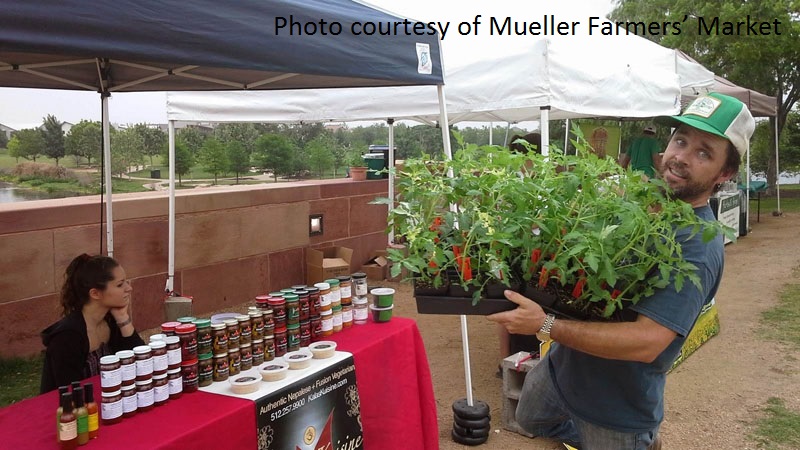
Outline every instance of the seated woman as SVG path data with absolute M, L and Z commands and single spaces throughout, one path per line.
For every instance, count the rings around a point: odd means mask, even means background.
M 40 391 L 44 393 L 68 384 L 99 374 L 99 358 L 123 350 L 129 350 L 144 343 L 132 324 L 129 311 L 132 288 L 123 268 L 111 257 L 82 254 L 72 260 L 66 270 L 66 279 L 62 288 L 60 300 L 64 317 L 41 333 L 46 352 L 42 375 Z

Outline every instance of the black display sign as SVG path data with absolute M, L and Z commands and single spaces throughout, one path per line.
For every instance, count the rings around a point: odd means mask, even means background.
M 327 368 L 318 371 L 256 401 L 256 410 L 258 433 L 258 450 L 350 450 L 363 449 L 363 442 L 360 412 L 360 402 L 356 381 L 353 357 L 349 357 Z

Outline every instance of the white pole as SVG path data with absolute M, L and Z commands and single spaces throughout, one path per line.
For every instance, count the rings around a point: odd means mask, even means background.
M 493 122 L 489 122 L 489 145 L 493 145 Z
M 175 198 L 175 120 L 168 120 L 168 138 L 169 142 L 168 147 L 169 169 L 169 199 L 168 252 L 168 276 L 165 288 L 167 294 L 174 292 L 175 254 L 175 223 L 176 219 Z
M 462 347 L 464 363 L 467 405 L 473 406 L 470 360 L 468 332 L 466 319 L 466 315 L 461 315 L 460 318 L 461 327 Z M 445 155 L 447 160 L 452 160 L 452 152 L 450 144 L 450 138 L 445 96 L 443 86 L 437 86 L 440 109 L 440 120 Z M 454 175 L 451 167 L 446 174 L 453 179 Z M 456 205 L 452 204 L 450 206 L 451 211 L 455 211 Z
M 750 202 L 749 204 L 750 196 L 750 182 L 751 178 L 750 161 L 750 149 L 748 148 L 746 155 L 746 180 L 745 184 L 746 190 L 745 194 L 746 198 L 746 205 L 747 205 L 745 217 L 745 230 L 749 233 L 750 227 Z
M 113 212 L 112 191 L 111 168 L 110 139 L 110 124 L 108 112 L 109 111 L 108 102 L 109 95 L 104 93 L 101 96 L 102 112 L 103 118 L 102 129 L 104 164 L 104 175 L 106 186 L 106 221 L 107 255 L 113 258 L 114 241 L 113 234 Z
M 570 120 L 568 117 L 565 121 L 565 134 L 563 152 L 565 156 L 567 153 L 569 139 L 570 125 Z M 577 149 L 576 147 L 576 151 L 577 153 Z
M 540 108 L 540 117 L 541 139 L 541 153 L 544 157 L 549 155 L 549 116 L 550 106 L 544 106 Z
M 779 158 L 779 150 L 778 127 L 778 118 L 776 113 L 775 122 L 775 146 L 776 168 L 775 167 L 776 175 L 776 183 L 777 205 L 777 210 L 778 214 L 781 214 L 780 199 L 780 181 Z
M 394 182 L 395 182 L 393 169 L 394 167 L 394 118 L 390 118 L 386 120 L 389 127 L 389 136 L 388 143 L 389 141 L 388 158 L 389 175 L 388 186 L 388 196 L 391 201 L 388 207 L 391 212 L 393 208 L 395 196 L 394 189 Z M 394 227 L 392 226 L 389 232 L 388 239 L 388 244 L 391 245 L 394 243 Z

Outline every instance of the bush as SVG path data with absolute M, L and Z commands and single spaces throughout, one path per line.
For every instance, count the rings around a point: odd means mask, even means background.
M 12 171 L 11 174 L 18 177 L 22 180 L 27 180 L 36 178 L 52 180 L 62 180 L 71 178 L 71 172 L 64 167 L 30 162 L 19 163 Z

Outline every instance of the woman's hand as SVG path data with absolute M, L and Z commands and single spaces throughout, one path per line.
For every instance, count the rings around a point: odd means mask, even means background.
M 492 321 L 504 326 L 510 333 L 526 335 L 535 335 L 543 325 L 546 315 L 543 310 L 538 304 L 516 292 L 509 290 L 503 291 L 507 299 L 519 306 L 515 309 L 486 316 L 488 320 Z

